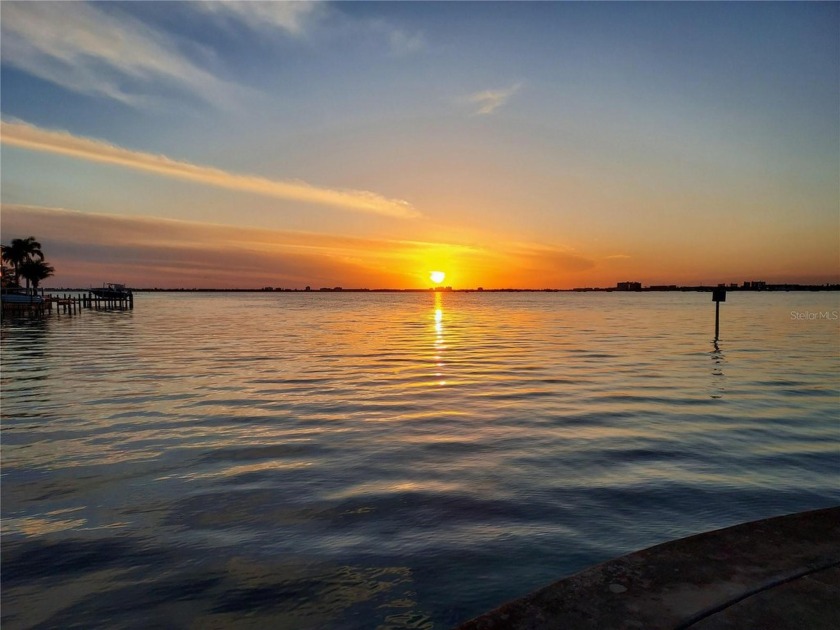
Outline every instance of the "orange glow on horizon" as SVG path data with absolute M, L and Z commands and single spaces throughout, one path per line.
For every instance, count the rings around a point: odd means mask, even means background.
M 137 217 L 94 213 L 46 207 L 2 204 L 4 234 L 20 237 L 35 233 L 49 251 L 50 262 L 58 269 L 47 287 L 86 287 L 100 284 L 104 259 L 113 275 L 136 288 L 253 288 L 265 286 L 301 289 L 306 286 L 383 289 L 426 289 L 446 283 L 456 289 L 570 289 L 578 287 L 614 287 L 617 281 L 633 280 L 646 286 L 659 284 L 706 285 L 758 279 L 773 283 L 837 283 L 838 277 L 827 230 L 826 245 L 804 256 L 802 246 L 791 236 L 791 251 L 772 260 L 749 248 L 752 258 L 745 262 L 743 251 L 725 250 L 712 260 L 704 256 L 670 246 L 664 259 L 658 253 L 641 249 L 608 247 L 572 249 L 530 242 L 495 240 L 492 247 L 480 239 L 465 243 L 416 239 L 408 240 L 369 235 L 335 234 L 224 225 L 155 217 Z M 226 251 L 224 260 L 217 252 Z

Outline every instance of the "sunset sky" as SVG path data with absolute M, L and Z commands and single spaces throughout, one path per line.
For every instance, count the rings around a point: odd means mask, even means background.
M 429 272 L 440 269 L 454 288 L 565 288 L 612 285 L 628 279 L 648 284 L 742 282 L 840 282 L 840 5 L 834 3 L 504 3 L 12 2 L 2 1 L 2 240 L 35 235 L 57 272 L 47 285 L 84 287 L 110 281 L 141 287 L 322 287 L 416 288 L 431 286 Z

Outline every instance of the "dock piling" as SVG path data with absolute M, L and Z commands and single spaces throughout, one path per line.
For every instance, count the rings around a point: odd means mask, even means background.
M 115 297 L 107 296 L 96 296 L 91 292 L 74 296 L 68 293 L 60 294 L 41 294 L 41 301 L 16 302 L 2 301 L 2 312 L 7 313 L 27 313 L 35 315 L 43 315 L 47 313 L 59 315 L 74 315 L 81 314 L 83 310 L 133 310 L 134 306 L 133 294 L 129 291 L 124 295 Z
M 715 303 L 715 333 L 714 340 L 719 341 L 719 323 L 720 303 L 726 301 L 726 292 L 725 288 L 720 287 L 713 289 L 712 299 Z

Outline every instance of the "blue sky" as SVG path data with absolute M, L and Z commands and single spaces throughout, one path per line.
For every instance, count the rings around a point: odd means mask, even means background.
M 118 238 L 131 240 L 133 221 L 181 221 L 196 253 L 194 264 L 165 264 L 174 251 L 146 237 L 123 245 L 134 256 L 131 268 L 112 270 L 152 284 L 252 284 L 210 267 L 214 251 L 225 246 L 206 226 L 225 226 L 245 261 L 250 251 L 261 267 L 251 274 L 255 282 L 290 286 L 302 283 L 422 285 L 431 266 L 446 266 L 451 281 L 463 286 L 582 286 L 635 278 L 647 283 L 743 281 L 756 273 L 770 280 L 838 281 L 840 261 L 840 15 L 837 3 L 268 3 L 236 2 L 32 3 L 2 2 L 3 240 L 32 232 L 54 247 L 66 282 L 84 282 L 96 267 L 90 221 L 124 220 Z M 310 280 L 286 270 L 308 239 L 322 244 L 308 251 Z M 277 251 L 254 251 L 242 230 L 271 231 Z M 365 246 L 328 245 L 346 237 L 363 239 Z M 102 226 L 100 239 L 117 239 Z

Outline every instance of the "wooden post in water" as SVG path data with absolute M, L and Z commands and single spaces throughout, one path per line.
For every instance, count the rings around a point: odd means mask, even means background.
M 714 340 L 718 342 L 719 336 L 719 312 L 720 302 L 726 302 L 726 291 L 724 287 L 714 288 L 712 298 L 716 305 L 715 313 L 715 335 Z

